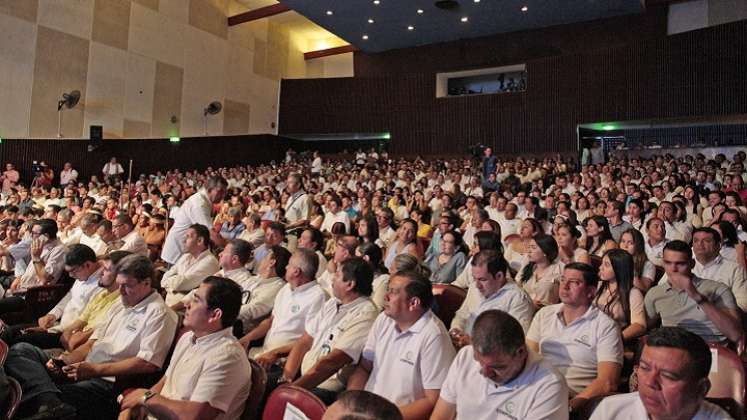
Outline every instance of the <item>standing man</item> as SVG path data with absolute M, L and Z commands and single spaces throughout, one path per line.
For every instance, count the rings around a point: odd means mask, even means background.
M 63 168 L 60 172 L 60 186 L 64 187 L 71 183 L 76 183 L 78 176 L 78 171 L 73 168 L 71 162 L 66 162 Z
M 187 230 L 194 224 L 199 224 L 205 226 L 210 232 L 211 236 L 217 237 L 218 235 L 212 228 L 212 221 L 211 214 L 213 204 L 219 203 L 224 197 L 227 187 L 227 181 L 223 178 L 218 176 L 209 178 L 205 187 L 194 194 L 185 201 L 177 213 L 174 219 L 174 224 L 169 231 L 164 244 L 163 250 L 160 257 L 169 264 L 175 264 L 177 260 L 184 252 L 184 240 Z
M 305 226 L 308 221 L 309 208 L 308 203 L 308 196 L 303 188 L 301 175 L 294 173 L 288 175 L 286 182 L 286 190 L 290 196 L 287 201 L 285 207 L 285 216 L 288 223 L 285 228 L 289 231 L 292 229 Z
M 0 178 L 2 181 L 2 193 L 6 194 L 10 193 L 12 188 L 14 188 L 20 179 L 20 175 L 12 163 L 6 163 L 6 169 Z
M 103 178 L 107 183 L 111 185 L 116 184 L 121 180 L 122 175 L 124 171 L 121 165 L 117 162 L 116 157 L 112 157 L 109 162 L 105 164 L 102 170 Z
M 486 147 L 484 151 L 483 164 L 483 180 L 486 180 L 491 173 L 495 173 L 496 167 L 496 157 L 492 153 L 492 147 Z

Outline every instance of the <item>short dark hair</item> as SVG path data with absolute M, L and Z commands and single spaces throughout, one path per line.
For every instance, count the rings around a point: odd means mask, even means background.
M 402 420 L 403 418 L 401 413 L 397 406 L 388 400 L 371 392 L 362 390 L 351 390 L 342 392 L 338 396 L 336 402 L 344 406 L 350 412 L 343 415 L 340 420 Z
M 202 282 L 210 286 L 205 300 L 209 309 L 221 309 L 222 313 L 221 318 L 221 323 L 224 329 L 233 325 L 237 319 L 241 305 L 242 295 L 242 289 L 237 283 L 230 279 L 216 276 L 209 276 Z
M 208 228 L 201 224 L 195 223 L 188 228 L 194 230 L 198 238 L 201 238 L 206 247 L 209 248 L 211 247 L 210 232 Z
M 432 291 L 432 285 L 429 279 L 425 277 L 418 271 L 411 270 L 409 271 L 399 271 L 391 277 L 403 277 L 409 280 L 404 290 L 408 298 L 412 298 L 415 297 L 419 299 L 421 308 L 425 311 L 431 308 L 434 299 Z
M 663 251 L 668 251 L 666 250 L 687 254 L 688 259 L 692 259 L 692 250 L 691 246 L 687 243 L 681 240 L 674 240 L 669 242 L 664 246 Z
M 322 250 L 321 249 L 324 244 L 324 238 L 320 230 L 312 227 L 306 229 L 304 230 L 310 232 L 311 236 L 311 240 L 316 244 L 314 248 L 314 251 Z
M 342 275 L 343 281 L 347 282 L 351 281 L 355 281 L 355 285 L 354 289 L 359 295 L 366 296 L 370 296 L 372 292 L 373 274 L 373 269 L 362 257 L 353 257 L 344 261 L 341 265 Z
M 568 264 L 564 268 L 564 270 L 572 269 L 578 271 L 582 273 L 585 285 L 591 287 L 596 287 L 599 281 L 598 270 L 594 267 L 588 264 L 584 263 L 577 262 L 573 262 Z
M 271 247 L 270 250 L 275 261 L 275 271 L 278 277 L 283 278 L 286 272 L 287 266 L 291 256 L 291 253 L 285 248 L 279 245 L 274 245 L 276 246 Z
M 112 264 L 116 266 L 121 260 L 127 256 L 132 255 L 132 252 L 128 251 L 120 250 L 115 250 L 101 257 L 101 261 L 111 261 Z
M 34 222 L 34 225 L 40 226 L 40 233 L 48 236 L 50 240 L 56 239 L 58 229 L 56 221 L 49 219 L 39 219 Z
M 482 250 L 473 257 L 471 265 L 475 267 L 486 265 L 489 273 L 493 276 L 500 272 L 505 275 L 508 268 L 508 264 L 502 254 L 494 250 Z
M 271 222 L 267 227 L 267 229 L 270 229 L 278 232 L 282 235 L 285 236 L 286 233 L 284 224 L 277 222 Z
M 239 262 L 243 265 L 247 264 L 252 255 L 253 249 L 252 244 L 244 240 L 240 239 L 234 239 L 227 242 L 232 246 L 233 255 L 238 256 Z
M 127 225 L 131 228 L 133 228 L 134 224 L 131 218 L 126 214 L 120 214 L 115 217 L 115 220 L 119 222 L 121 224 Z
M 720 243 L 721 241 L 721 236 L 718 231 L 710 227 L 698 227 L 693 230 L 692 234 L 693 240 L 696 233 L 705 233 L 710 234 L 716 243 Z
M 82 244 L 76 244 L 69 247 L 69 248 L 64 260 L 64 264 L 71 267 L 76 266 L 80 266 L 87 262 L 96 262 L 97 258 L 95 252 L 89 246 Z
M 680 349 L 688 353 L 690 360 L 688 368 L 685 371 L 689 373 L 693 379 L 699 379 L 708 378 L 712 359 L 710 348 L 703 338 L 681 327 L 661 327 L 648 334 L 646 346 L 655 347 L 666 347 Z
M 136 254 L 132 254 L 125 257 L 117 263 L 116 270 L 117 274 L 122 274 L 133 277 L 139 282 L 143 282 L 147 281 L 152 285 L 152 281 L 154 277 L 154 268 L 153 264 L 148 257 Z
M 524 332 L 521 325 L 516 319 L 506 312 L 499 310 L 488 310 L 481 313 L 475 320 L 472 331 L 472 342 L 474 350 L 482 355 L 485 355 L 498 353 L 510 355 L 514 354 L 520 348 L 525 345 L 525 339 Z

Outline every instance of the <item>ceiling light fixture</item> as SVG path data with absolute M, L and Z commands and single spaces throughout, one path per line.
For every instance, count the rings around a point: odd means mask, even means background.
M 373 3 L 373 4 L 378 5 L 380 4 L 380 1 L 378 0 L 374 0 Z
M 525 6 L 521 8 L 521 11 L 524 12 L 528 11 L 528 7 L 526 6 Z
M 479 0 L 474 0 L 474 3 L 478 3 L 481 1 Z
M 422 14 L 425 12 L 421 9 L 418 9 L 417 12 L 418 14 Z
M 328 11 L 327 9 L 326 14 L 330 16 L 333 15 L 333 11 L 329 10 Z
M 468 17 L 464 16 L 466 17 L 462 17 L 461 20 L 461 22 L 465 23 L 468 22 Z
M 406 28 L 411 31 L 415 29 L 414 26 L 411 25 Z
M 369 25 L 370 24 L 374 23 L 374 20 L 369 18 L 368 21 Z
M 369 36 L 364 34 L 362 37 L 363 40 L 368 40 L 369 37 L 367 37 Z

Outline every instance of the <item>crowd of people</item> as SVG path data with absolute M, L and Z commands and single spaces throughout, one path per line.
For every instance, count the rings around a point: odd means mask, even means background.
M 291 384 L 310 390 L 329 406 L 327 419 L 357 413 L 385 419 L 529 419 L 732 418 L 707 400 L 712 344 L 740 351 L 744 342 L 743 311 L 747 310 L 745 153 L 727 156 L 612 160 L 580 165 L 562 157 L 499 159 L 487 148 L 483 159 L 402 159 L 359 150 L 352 159 L 324 159 L 316 152 L 307 157 L 290 153 L 281 164 L 154 173 L 125 184 L 116 158 L 88 182 L 69 177 L 66 184 L 25 186 L 9 163 L 3 178 L 0 227 L 0 336 L 11 348 L 0 375 L 0 395 L 8 380 L 17 380 L 23 389 L 20 418 L 134 419 L 139 418 L 239 419 L 251 390 L 252 361 L 268 374 L 265 398 L 281 384 Z M 28 312 L 26 294 L 29 288 L 69 283 L 73 286 L 54 308 L 34 322 L 19 321 L 17 315 Z M 448 284 L 463 290 L 464 300 L 447 325 L 438 315 L 434 284 Z

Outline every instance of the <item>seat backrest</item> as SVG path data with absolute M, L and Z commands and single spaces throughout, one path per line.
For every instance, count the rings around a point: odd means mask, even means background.
M 0 419 L 5 420 L 9 420 L 13 418 L 20 404 L 22 392 L 20 384 L 12 377 L 7 377 L 9 387 L 7 400 L 0 403 Z
M 260 407 L 267 383 L 267 375 L 265 370 L 256 362 L 250 358 L 249 361 L 251 365 L 251 389 L 248 397 L 246 401 L 244 410 L 241 419 L 244 420 L 260 420 Z
M 435 310 L 434 311 L 444 324 L 448 328 L 456 312 L 460 307 L 466 297 L 466 291 L 458 287 L 448 284 L 433 284 L 432 290 L 436 304 Z
M 9 349 L 7 343 L 2 340 L 0 340 L 0 368 L 3 367 L 8 355 Z
M 602 257 L 600 257 L 596 255 L 590 255 L 591 265 L 597 269 L 601 266 L 602 261 Z
M 267 401 L 263 414 L 263 420 L 274 420 L 283 419 L 288 404 L 292 405 L 301 411 L 310 420 L 320 420 L 326 410 L 325 404 L 316 396 L 308 390 L 292 385 L 283 385 L 272 392 Z
M 72 286 L 72 283 L 64 282 L 62 280 L 56 284 L 32 287 L 27 290 L 25 298 L 32 319 L 37 319 L 46 314 L 65 296 Z
M 706 397 L 711 401 L 719 405 L 726 410 L 736 419 L 741 419 L 744 412 L 745 402 L 745 371 L 741 360 L 735 352 L 726 347 L 715 344 L 710 344 L 711 349 L 715 351 L 717 355 L 713 360 L 712 368 L 709 377 L 711 383 L 711 387 Z

